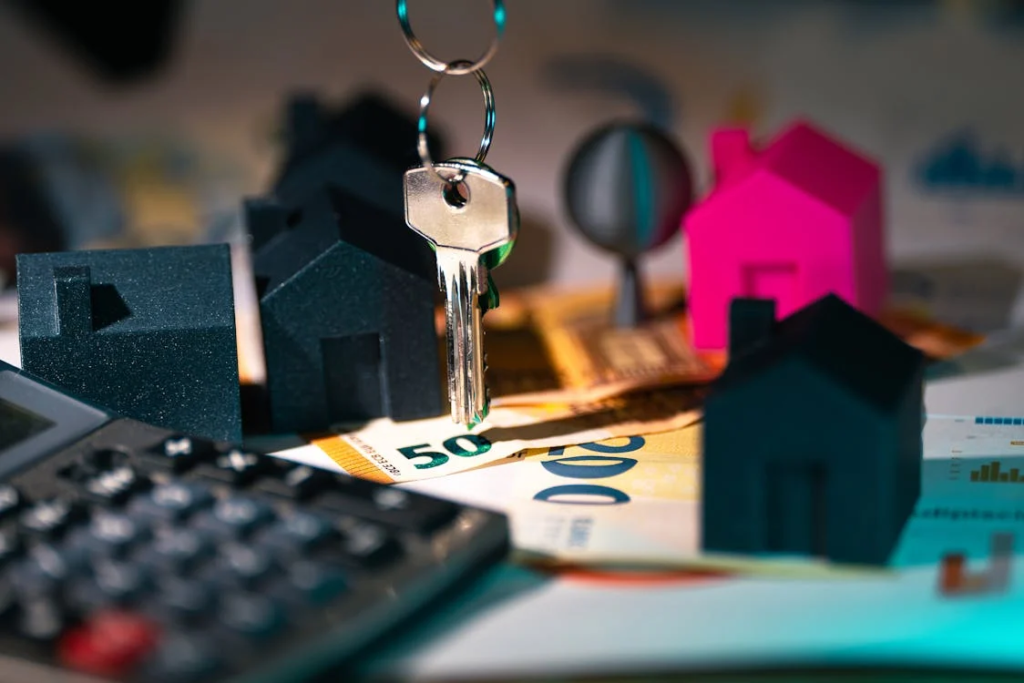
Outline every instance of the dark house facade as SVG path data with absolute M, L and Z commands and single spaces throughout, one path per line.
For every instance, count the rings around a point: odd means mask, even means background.
M 817 556 L 838 562 L 878 565 L 886 563 L 919 496 L 922 449 L 924 356 L 873 320 L 830 294 L 777 323 L 764 310 L 765 302 L 733 301 L 730 325 L 744 340 L 734 346 L 728 367 L 713 385 L 706 403 L 703 478 L 703 548 L 708 551 L 745 554 L 779 553 Z
M 239 441 L 242 435 L 231 262 L 228 244 L 198 246 L 86 251 L 19 255 L 17 260 L 21 357 L 24 370 L 121 415 L 167 428 L 217 439 Z
M 405 225 L 402 215 L 379 207 L 352 192 L 327 184 L 293 209 L 266 199 L 247 202 L 247 219 L 253 235 L 253 261 L 261 313 L 272 429 L 278 433 L 322 430 L 335 423 L 360 421 L 385 416 L 400 420 L 437 416 L 443 412 L 438 344 L 434 315 L 438 290 L 435 260 L 429 245 Z

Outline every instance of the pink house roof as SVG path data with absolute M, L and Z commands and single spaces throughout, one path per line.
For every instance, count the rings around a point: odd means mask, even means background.
M 712 157 L 720 179 L 716 189 L 733 188 L 741 184 L 744 179 L 759 171 L 766 171 L 777 177 L 785 180 L 845 215 L 852 215 L 864 199 L 880 183 L 881 171 L 878 165 L 804 121 L 798 121 L 783 131 L 763 149 L 757 151 L 751 147 L 749 134 L 746 130 L 726 129 L 715 131 L 712 137 Z

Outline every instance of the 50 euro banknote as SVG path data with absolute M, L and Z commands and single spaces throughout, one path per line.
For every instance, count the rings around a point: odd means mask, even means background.
M 550 404 L 494 407 L 483 422 L 470 430 L 453 424 L 449 416 L 403 422 L 381 419 L 371 421 L 352 430 L 279 439 L 253 441 L 253 445 L 287 458 L 322 465 L 324 455 L 348 474 L 383 483 L 405 482 L 446 476 L 506 459 L 527 449 L 558 447 L 640 433 L 654 433 L 678 429 L 699 420 L 703 389 L 696 387 L 673 387 L 630 394 L 582 404 Z

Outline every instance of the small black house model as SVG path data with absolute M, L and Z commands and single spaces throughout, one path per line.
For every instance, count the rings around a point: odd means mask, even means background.
M 387 211 L 404 212 L 402 177 L 407 169 L 421 164 L 417 151 L 418 127 L 415 115 L 402 109 L 380 94 L 366 91 L 336 110 L 327 107 L 313 94 L 298 94 L 288 101 L 285 119 L 286 154 L 270 190 L 274 198 L 287 206 L 302 203 L 328 184 L 359 194 L 364 200 Z M 445 159 L 443 139 L 429 131 L 428 143 L 435 159 Z
M 380 209 L 356 194 L 328 185 L 292 211 L 266 199 L 247 203 L 248 222 L 253 233 L 253 261 L 263 329 L 272 429 L 279 433 L 322 430 L 335 423 L 357 421 L 387 416 L 397 420 L 431 417 L 442 413 L 439 353 L 434 314 L 438 290 L 435 259 L 428 243 L 407 227 L 401 214 Z
M 21 357 L 23 369 L 120 415 L 174 430 L 212 438 L 236 441 L 241 439 L 239 381 L 230 254 L 228 244 L 198 246 L 88 251 L 19 255 L 17 259 Z
M 709 551 L 746 554 L 771 553 L 812 555 L 848 563 L 885 564 L 919 495 L 922 448 L 924 355 L 834 295 L 828 295 L 775 324 L 773 302 L 735 300 L 731 312 L 730 328 L 744 340 L 745 348 L 731 348 L 731 362 L 713 386 L 706 402 L 703 477 L 703 548 Z M 760 339 L 752 330 L 761 325 Z

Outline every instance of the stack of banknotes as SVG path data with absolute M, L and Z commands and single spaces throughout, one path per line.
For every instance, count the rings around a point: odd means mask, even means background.
M 498 508 L 509 514 L 519 558 L 535 562 L 675 564 L 681 555 L 693 556 L 697 548 L 702 400 L 709 384 L 725 365 L 724 355 L 697 353 L 688 342 L 684 292 L 681 286 L 666 283 L 650 290 L 651 321 L 635 329 L 619 329 L 610 324 L 613 290 L 561 291 L 542 289 L 503 294 L 501 306 L 485 316 L 488 378 L 494 400 L 489 418 L 469 431 L 453 423 L 448 416 L 404 422 L 381 419 L 270 444 L 280 456 L 335 467 L 355 476 L 390 484 L 398 484 L 484 507 Z M 949 357 L 982 342 L 982 337 L 892 310 L 881 321 L 932 357 Z M 733 565 L 731 558 L 715 558 L 713 565 Z

